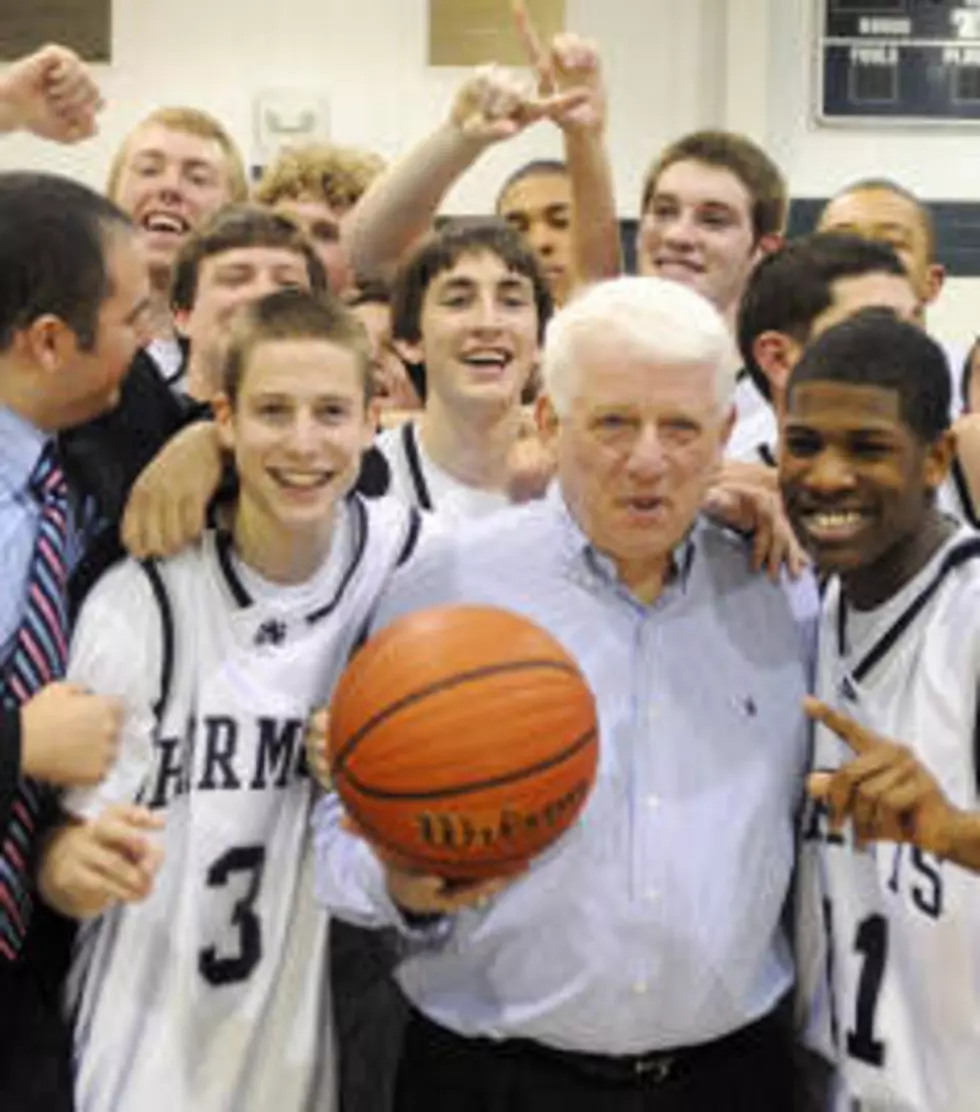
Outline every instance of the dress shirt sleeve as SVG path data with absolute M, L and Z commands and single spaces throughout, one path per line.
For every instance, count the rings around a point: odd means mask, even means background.
M 62 799 L 64 809 L 80 817 L 94 817 L 109 803 L 135 801 L 151 766 L 156 717 L 153 710 L 160 688 L 163 631 L 159 611 L 147 576 L 136 563 L 128 561 L 110 570 L 97 584 L 83 606 L 72 640 L 67 679 L 100 694 L 118 697 L 124 705 L 124 720 L 116 762 L 100 785 L 68 791 Z
M 820 600 L 819 589 L 816 578 L 811 571 L 807 570 L 795 581 L 784 576 L 784 588 L 798 632 L 801 651 L 801 658 L 806 669 L 808 689 L 813 692 L 816 671 L 817 653 L 817 639 L 820 610 Z
M 365 840 L 343 829 L 343 808 L 336 793 L 328 793 L 318 803 L 313 814 L 315 858 L 315 892 L 317 900 L 331 915 L 364 928 L 395 927 L 405 938 L 422 946 L 437 945 L 445 940 L 451 932 L 453 920 L 449 915 L 423 925 L 411 924 L 389 896 L 382 865 Z
M 378 632 L 402 616 L 426 607 L 448 603 L 453 599 L 456 589 L 456 539 L 445 523 L 435 515 L 425 515 L 419 543 L 406 564 L 395 572 L 381 597 L 372 622 L 372 633 Z

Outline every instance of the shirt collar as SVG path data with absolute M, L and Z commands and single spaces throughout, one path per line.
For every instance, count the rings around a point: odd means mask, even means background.
M 595 547 L 572 513 L 557 480 L 551 483 L 546 497 L 559 519 L 561 525 L 565 555 L 579 568 L 584 567 L 593 574 L 623 589 L 612 558 Z M 681 590 L 686 590 L 700 532 L 697 519 L 672 551 L 673 572 L 667 583 L 678 586 Z
M 0 470 L 11 489 L 25 489 L 46 445 L 52 438 L 9 408 L 0 406 Z

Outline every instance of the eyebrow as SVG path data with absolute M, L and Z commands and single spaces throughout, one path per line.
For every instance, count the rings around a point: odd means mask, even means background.
M 144 160 L 160 162 L 166 161 L 168 157 L 167 153 L 159 148 L 144 148 L 133 152 L 133 161 Z M 211 171 L 219 169 L 218 163 L 196 156 L 188 158 L 184 158 L 179 161 L 183 167 L 193 169 L 205 169 Z
M 255 263 L 248 261 L 239 261 L 231 262 L 216 262 L 214 269 L 215 275 L 225 276 L 243 274 L 252 274 L 258 269 Z
M 899 233 L 905 237 L 912 233 L 912 229 L 909 227 L 900 223 L 889 221 L 887 222 L 877 222 L 873 224 L 875 230 L 881 232 L 890 232 Z
M 440 288 L 440 292 L 469 292 L 477 287 L 478 282 L 472 278 L 463 276 L 455 276 L 445 280 Z M 502 288 L 528 290 L 531 286 L 530 280 L 522 275 L 516 274 L 509 274 L 499 279 L 495 285 L 496 290 Z
M 261 390 L 252 395 L 252 402 L 287 402 L 292 403 L 298 401 L 314 404 L 332 403 L 331 404 L 356 402 L 358 398 L 348 394 L 338 392 L 319 394 L 309 398 L 305 397 L 298 399 L 290 390 Z
M 864 424 L 832 430 L 850 437 L 860 436 L 893 438 L 895 430 L 891 422 L 884 418 L 876 422 L 874 417 L 869 417 L 870 424 Z M 787 415 L 785 422 L 786 431 L 807 431 L 822 434 L 819 422 L 819 417 L 816 421 L 811 417 L 794 417 Z
M 737 213 L 737 208 L 724 200 L 712 198 L 698 199 L 693 202 L 695 207 L 704 208 L 711 207 L 721 209 L 730 213 Z M 680 199 L 677 194 L 665 192 L 661 193 L 654 193 L 651 199 L 651 204 L 660 201 L 668 201 L 676 204 L 680 204 Z
M 911 231 L 910 227 L 894 221 L 881 222 L 873 220 L 866 223 L 879 232 L 897 232 L 907 236 Z M 847 218 L 830 222 L 830 227 L 851 228 L 863 226 L 866 222 L 853 218 Z

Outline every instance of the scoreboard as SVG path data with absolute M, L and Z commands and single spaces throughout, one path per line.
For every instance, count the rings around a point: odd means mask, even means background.
M 824 123 L 862 122 L 909 124 L 980 124 L 980 0 L 821 0 L 819 7 L 819 38 L 817 118 Z

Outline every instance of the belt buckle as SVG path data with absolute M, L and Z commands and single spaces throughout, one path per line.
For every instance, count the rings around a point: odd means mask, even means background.
M 634 1063 L 634 1073 L 637 1078 L 649 1079 L 656 1084 L 666 1081 L 672 1073 L 675 1060 L 672 1055 L 658 1055 L 649 1057 L 636 1059 Z

